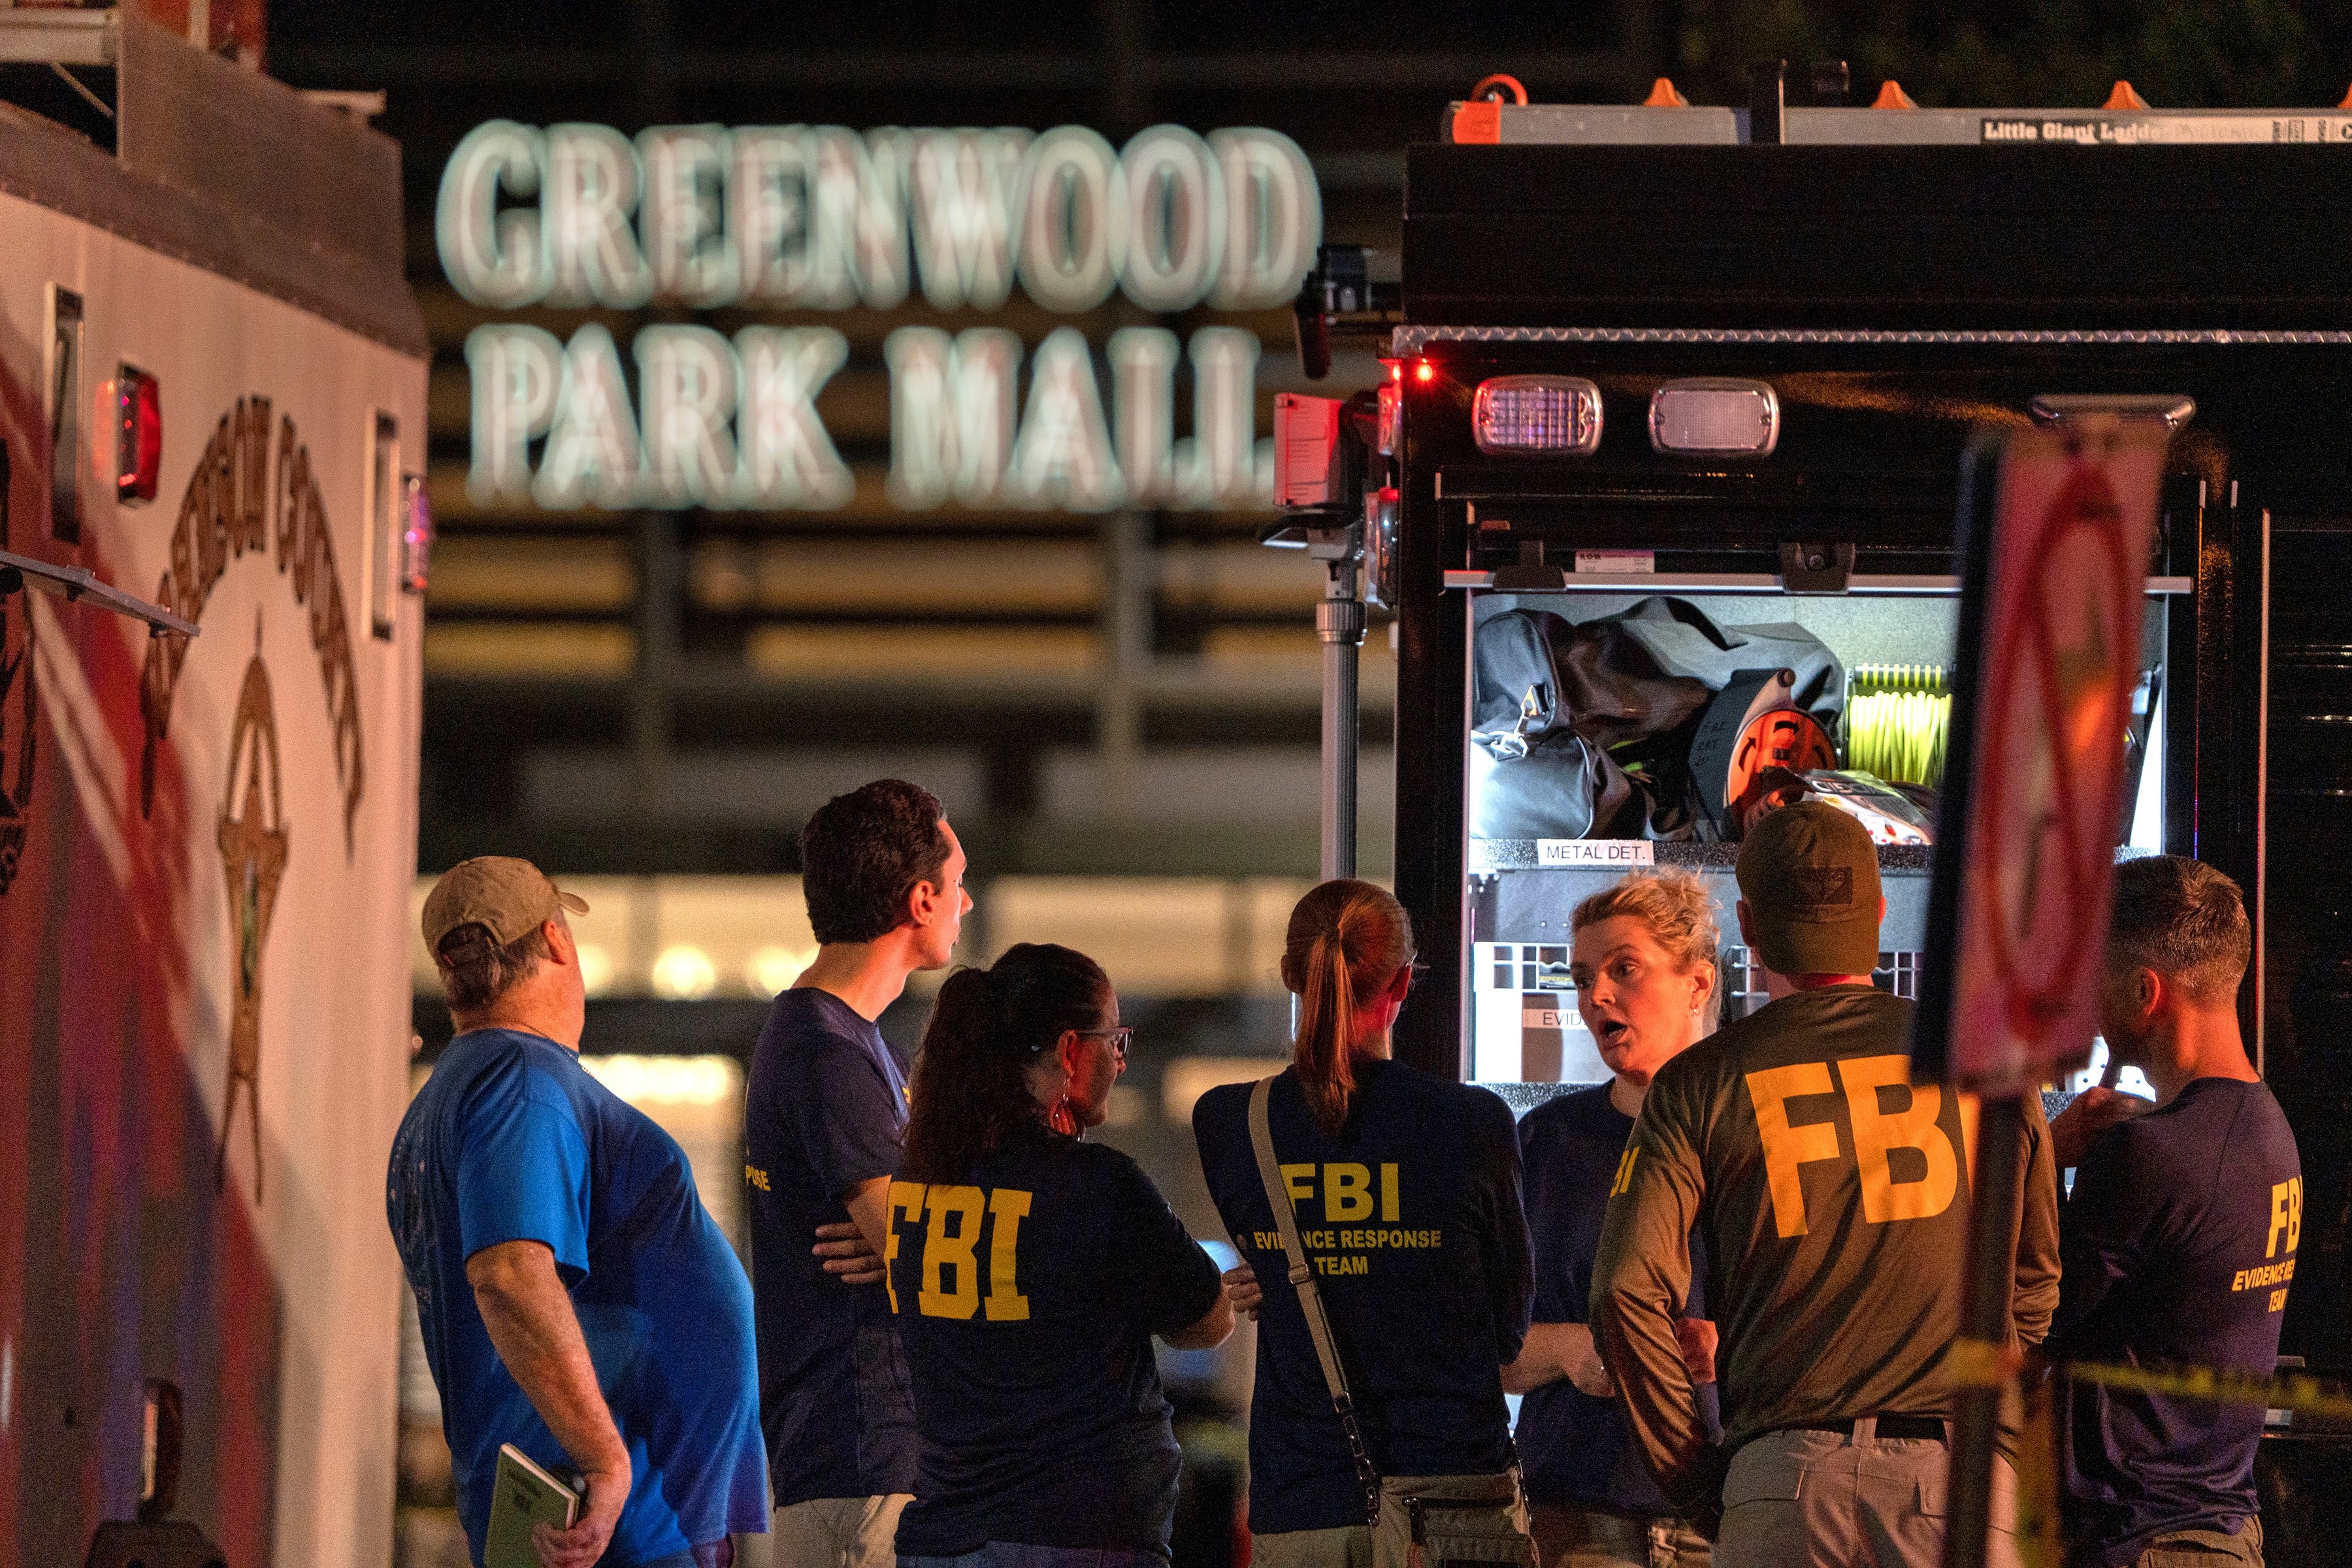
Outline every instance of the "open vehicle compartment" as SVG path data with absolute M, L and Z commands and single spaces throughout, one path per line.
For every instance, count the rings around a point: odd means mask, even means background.
M 1471 837 L 1466 840 L 1465 1078 L 1507 1090 L 1515 1102 L 1532 1103 L 1559 1087 L 1602 1081 L 1609 1075 L 1574 1009 L 1574 989 L 1568 977 L 1571 915 L 1577 903 L 1613 884 L 1624 872 L 1609 867 L 1547 865 L 1539 840 Z M 1821 639 L 1848 673 L 1867 666 L 1953 667 L 1958 595 L 1948 592 L 1806 595 L 1696 591 L 1684 580 L 1667 576 L 1647 589 L 1633 576 L 1619 586 L 1556 593 L 1476 592 L 1471 596 L 1471 639 L 1496 616 L 1520 609 L 1547 610 L 1579 623 L 1615 614 L 1654 596 L 1682 598 L 1727 627 L 1791 622 Z M 1657 868 L 1691 869 L 1706 882 L 1716 905 L 1723 1019 L 1736 1019 L 1763 1004 L 1762 980 L 1740 938 L 1736 916 L 1738 842 L 1625 842 L 1617 854 L 1649 854 Z M 1886 910 L 1875 981 L 1896 994 L 1914 997 L 1926 936 L 1930 851 L 1927 846 L 1880 845 L 1879 858 Z M 2126 842 L 2143 851 L 2165 847 L 2165 704 L 2162 692 L 2174 596 L 2160 577 L 2147 598 L 2141 664 L 2159 676 L 2145 768 L 2129 811 Z M 1475 797 L 1479 775 L 1469 770 L 1465 795 Z M 1845 734 L 1834 726 L 1845 763 Z

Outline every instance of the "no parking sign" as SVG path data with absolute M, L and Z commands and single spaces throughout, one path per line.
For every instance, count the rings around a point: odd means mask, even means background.
M 1913 1048 L 1915 1075 L 1998 1096 L 2021 1093 L 2086 1059 L 2097 1024 L 2098 990 L 2126 778 L 2126 737 L 2139 666 L 2146 574 L 2168 437 L 2164 422 L 2094 415 L 2053 427 L 2017 431 L 1974 449 L 1963 479 L 1962 596 L 1952 752 L 1941 809 L 1921 1001 Z

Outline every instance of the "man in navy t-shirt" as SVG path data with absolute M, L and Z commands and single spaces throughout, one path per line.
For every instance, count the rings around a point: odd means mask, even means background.
M 907 1117 L 906 1066 L 885 1041 L 875 1021 L 901 993 L 911 972 L 945 967 L 971 902 L 961 889 L 966 858 L 935 797 L 914 784 L 884 779 L 827 802 L 803 829 L 803 885 L 819 952 L 810 968 L 776 999 L 755 1050 L 747 1091 L 745 1174 L 757 1303 L 760 1402 L 773 1487 L 773 1555 L 791 1568 L 892 1568 L 897 1519 L 913 1491 L 919 1451 L 908 1377 L 879 1261 L 887 1233 L 887 1192 Z
M 2119 866 L 2102 998 L 2102 1030 L 2116 1061 L 2141 1068 L 2158 1093 L 2157 1108 L 2105 1089 L 2087 1090 L 2051 1125 L 2058 1163 L 2077 1172 L 2062 1219 L 2063 1292 L 2046 1350 L 2063 1361 L 2210 1366 L 2257 1377 L 2273 1374 L 2302 1222 L 2302 1185 L 2295 1142 L 2282 1111 L 2244 1053 L 2234 1001 L 2252 948 L 2240 889 L 2223 874 L 2191 859 L 2157 856 Z M 2074 1561 L 2108 1567 L 2263 1561 L 2253 1468 L 2263 1410 L 2076 1383 L 2066 1384 L 2062 1445 L 2064 1516 Z
M 1531 1512 L 1559 1510 L 1618 1516 L 1649 1537 L 1644 1557 L 1680 1553 L 1688 1561 L 1704 1561 L 1706 1541 L 1679 1521 L 1650 1473 L 1588 1331 L 1582 1337 L 1582 1367 L 1570 1362 L 1567 1374 L 1524 1391 L 1516 1433 Z M 1535 1247 L 1534 1325 L 1587 1324 L 1592 1268 L 1610 1190 L 1616 1181 L 1635 1121 L 1612 1102 L 1611 1082 L 1565 1093 L 1528 1111 L 1519 1122 L 1528 1223 Z M 1692 1331 L 1685 1350 L 1693 1359 L 1696 1396 L 1711 1442 L 1721 1438 L 1704 1297 L 1706 1258 L 1702 1236 L 1691 1235 L 1692 1281 L 1682 1316 Z M 1538 1540 L 1547 1539 L 1546 1519 L 1537 1518 Z M 1506 1370 L 1506 1387 L 1514 1387 L 1513 1372 Z
M 416 1300 L 428 1363 L 441 1397 L 461 1517 L 475 1563 L 481 1563 L 499 1449 L 510 1443 L 550 1469 L 575 1469 L 584 1481 L 583 1513 L 569 1530 L 538 1529 L 538 1547 L 549 1568 L 721 1568 L 732 1559 L 729 1532 L 762 1531 L 763 1453 L 756 1419 L 750 1288 L 735 1255 L 701 1205 L 686 1157 L 673 1139 L 586 1074 L 577 1058 L 585 996 L 566 910 L 587 910 L 528 862 L 492 856 L 462 862 L 436 884 L 422 918 L 458 1032 L 408 1110 L 394 1144 L 387 1184 L 387 1217 Z

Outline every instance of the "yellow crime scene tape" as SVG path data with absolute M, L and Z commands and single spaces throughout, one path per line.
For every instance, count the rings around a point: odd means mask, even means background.
M 2200 1366 L 2158 1368 L 2079 1362 L 2053 1363 L 2037 1355 L 1988 1341 L 1964 1337 L 1954 1342 L 1945 1364 L 1957 1384 L 1983 1388 L 2019 1388 L 2022 1408 L 2015 1461 L 2018 1484 L 2014 1537 L 2023 1568 L 2064 1568 L 2063 1539 L 2060 1522 L 2056 1394 L 2061 1383 L 2069 1382 L 2352 1421 L 2352 1394 L 2305 1373 L 2263 1379 Z

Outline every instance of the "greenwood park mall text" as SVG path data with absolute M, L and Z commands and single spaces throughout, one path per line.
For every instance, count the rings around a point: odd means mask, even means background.
M 436 232 L 446 276 L 464 299 L 487 308 L 895 310 L 917 293 L 935 310 L 984 312 L 1003 307 L 1016 283 L 1034 304 L 1059 314 L 1092 311 L 1118 292 L 1150 313 L 1265 310 L 1291 301 L 1321 241 L 1321 199 L 1313 169 L 1293 141 L 1272 130 L 1150 127 L 1117 150 L 1093 130 L 661 126 L 631 139 L 606 126 L 490 121 L 467 133 L 444 169 Z M 579 508 L 832 509 L 850 500 L 853 478 L 815 411 L 816 395 L 850 356 L 846 336 L 827 325 L 744 325 L 730 335 L 693 321 L 644 325 L 624 351 L 606 326 L 591 321 L 562 341 L 542 327 L 515 321 L 479 325 L 467 337 L 473 441 L 468 489 L 478 502 Z M 1075 326 L 1054 329 L 1029 353 L 1012 331 L 984 323 L 960 329 L 905 324 L 884 340 L 890 391 L 889 500 L 896 505 L 1099 510 L 1129 504 L 1186 508 L 1262 506 L 1271 489 L 1271 445 L 1255 431 L 1255 333 L 1229 324 L 1197 327 L 1184 344 L 1161 326 L 1120 327 L 1097 351 Z M 1189 361 L 1193 434 L 1174 438 L 1178 368 Z

